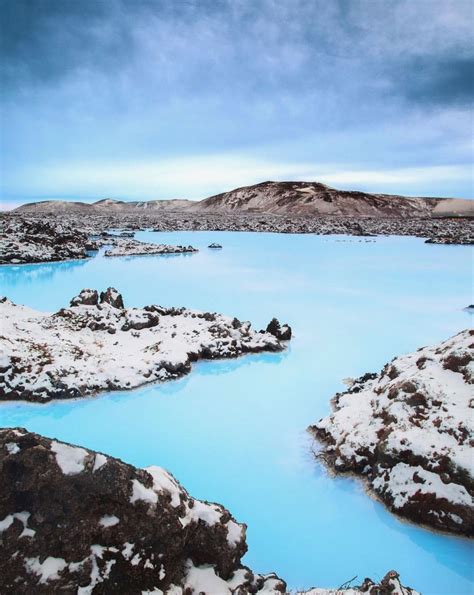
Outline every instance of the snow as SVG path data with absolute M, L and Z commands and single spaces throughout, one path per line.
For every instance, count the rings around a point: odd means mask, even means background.
M 30 513 L 26 511 L 16 513 L 7 515 L 0 523 L 0 534 L 8 529 L 13 523 L 16 518 L 21 521 L 23 525 L 23 530 L 19 537 L 19 538 L 26 537 L 35 537 L 36 531 L 28 527 L 28 520 L 31 515 Z
M 393 499 L 393 506 L 396 508 L 402 508 L 416 493 L 429 494 L 433 494 L 438 498 L 445 498 L 451 503 L 464 505 L 468 506 L 472 506 L 472 499 L 464 486 L 459 485 L 452 483 L 445 484 L 436 473 L 427 471 L 420 466 L 413 466 L 403 463 L 399 463 L 388 471 L 389 475 L 389 480 L 379 477 L 373 480 L 372 485 L 376 491 L 386 491 L 390 493 Z M 416 483 L 413 479 L 415 472 L 425 483 Z
M 315 425 L 316 435 L 329 442 L 325 451 L 334 457 L 335 469 L 350 470 L 369 475 L 370 486 L 399 511 L 422 494 L 433 494 L 437 502 L 446 501 L 457 508 L 454 515 L 467 520 L 474 504 L 464 484 L 474 475 L 474 459 L 469 439 L 474 434 L 474 416 L 472 412 L 473 354 L 472 350 L 473 332 L 466 330 L 435 346 L 422 348 L 413 353 L 395 358 L 375 378 L 355 381 L 347 392 L 336 396 L 334 412 Z M 436 514 L 437 503 L 426 519 L 442 529 L 449 520 L 449 516 Z M 457 531 L 456 525 L 445 527 Z M 444 475 L 441 480 L 440 468 Z
M 125 542 L 124 544 L 124 548 L 122 549 L 122 553 L 123 557 L 127 560 L 131 557 L 135 544 L 129 542 Z
M 27 571 L 35 574 L 40 577 L 39 584 L 44 584 L 51 580 L 55 580 L 59 578 L 59 573 L 66 568 L 67 564 L 65 559 L 48 556 L 41 564 L 39 561 L 39 557 L 25 559 L 25 566 Z
M 192 507 L 188 508 L 188 512 L 182 523 L 184 527 L 192 521 L 197 522 L 202 521 L 209 525 L 214 525 L 220 521 L 223 509 L 217 505 L 203 502 L 195 499 Z
M 101 467 L 107 463 L 107 457 L 99 453 L 97 454 L 96 454 L 92 471 L 95 472 L 101 468 Z
M 20 448 L 17 443 L 14 443 L 10 442 L 12 443 L 7 443 L 5 446 L 9 454 L 12 455 L 17 454 L 20 450 Z
M 172 506 L 176 507 L 181 504 L 180 494 L 182 493 L 182 489 L 171 475 L 162 468 L 157 466 L 150 466 L 145 469 L 153 478 L 154 489 L 159 492 L 164 491 L 170 494 Z
M 168 380 L 182 376 L 190 371 L 191 361 L 197 358 L 223 358 L 236 357 L 247 352 L 279 351 L 286 346 L 271 334 L 255 332 L 247 323 L 234 329 L 232 317 L 181 308 L 177 309 L 152 306 L 147 309 L 128 309 L 116 308 L 107 303 L 96 305 L 77 305 L 51 315 L 13 304 L 8 300 L 0 303 L 0 317 L 2 321 L 2 336 L 0 340 L 0 350 L 8 363 L 7 371 L 0 376 L 0 393 L 3 399 L 28 399 L 41 402 L 53 398 L 78 397 L 110 389 L 129 389 L 151 382 Z
M 56 461 L 64 474 L 69 475 L 77 474 L 83 471 L 85 467 L 84 462 L 87 455 L 87 451 L 81 448 L 72 446 L 54 441 L 51 444 L 51 449 L 56 455 Z
M 151 504 L 156 504 L 158 500 L 158 497 L 155 491 L 151 488 L 147 488 L 138 480 L 134 479 L 132 482 L 133 490 L 130 502 L 134 503 L 137 501 L 143 501 L 147 502 Z
M 99 524 L 105 528 L 113 526 L 119 523 L 121 521 L 120 520 L 117 516 L 113 515 L 105 515 L 100 518 L 99 523 Z
M 191 562 L 188 566 L 186 577 L 186 587 L 191 588 L 195 593 L 218 594 L 223 595 L 232 593 L 229 586 L 224 580 L 217 575 L 214 567 L 209 565 L 198 567 L 194 566 Z
M 5 517 L 1 522 L 0 520 L 0 533 L 1 533 L 6 530 L 13 524 L 14 520 L 14 516 L 10 514 Z
M 231 520 L 227 524 L 227 539 L 230 546 L 235 546 L 244 539 L 244 534 L 243 527 Z

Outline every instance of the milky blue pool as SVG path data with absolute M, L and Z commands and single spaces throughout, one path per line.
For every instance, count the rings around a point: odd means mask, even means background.
M 0 267 L 0 292 L 17 302 L 50 312 L 63 306 L 84 287 L 118 287 L 128 305 L 181 305 L 234 315 L 261 328 L 274 315 L 293 326 L 294 338 L 287 353 L 251 356 L 232 361 L 198 363 L 190 376 L 175 382 L 73 402 L 58 402 L 46 405 L 10 404 L 0 405 L 0 426 L 18 426 L 108 453 L 139 466 L 158 464 L 171 470 L 193 496 L 223 503 L 238 520 L 248 524 L 248 553 L 244 561 L 258 572 L 276 571 L 293 588 L 340 585 L 355 575 L 379 579 L 392 567 L 401 573 L 404 583 L 428 593 L 471 594 L 473 587 L 473 548 L 467 540 L 435 534 L 400 521 L 366 495 L 358 481 L 331 477 L 313 460 L 306 426 L 328 413 L 330 396 L 343 388 L 342 378 L 377 370 L 394 356 L 445 338 L 470 324 L 469 316 L 461 310 L 471 302 L 471 248 L 460 246 L 433 246 L 412 238 L 378 238 L 374 243 L 354 238 L 242 233 L 141 233 L 137 239 L 195 245 L 201 252 L 193 255 L 105 259 L 41 265 Z M 223 250 L 211 251 L 206 246 L 213 241 L 223 244 Z

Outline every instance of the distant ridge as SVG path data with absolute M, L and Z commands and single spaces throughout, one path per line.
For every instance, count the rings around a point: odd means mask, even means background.
M 474 217 L 474 201 L 466 199 L 419 197 L 406 197 L 398 195 L 377 194 L 354 191 L 338 190 L 317 182 L 278 182 L 269 181 L 239 188 L 198 201 L 182 199 L 139 201 L 125 201 L 108 198 L 91 203 L 62 201 L 44 201 L 25 204 L 13 210 L 19 213 L 65 213 L 104 214 L 112 212 L 140 212 L 181 211 L 193 213 L 268 213 L 282 215 L 343 216 L 356 217 L 392 217 L 396 218 L 415 217 Z

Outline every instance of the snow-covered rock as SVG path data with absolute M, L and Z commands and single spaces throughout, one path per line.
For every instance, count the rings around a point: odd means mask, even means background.
M 276 594 L 286 592 L 286 583 L 273 573 L 258 575 L 240 562 L 247 549 L 245 525 L 237 522 L 222 505 L 193 499 L 172 475 L 159 466 L 138 469 L 119 460 L 100 453 L 40 436 L 21 428 L 0 429 L 0 541 L 2 548 L 0 559 L 0 586 L 2 593 L 34 593 L 40 595 L 55 593 L 71 593 L 85 595 L 104 593 L 192 595 L 225 595 Z M 391 570 L 378 585 L 368 578 L 358 587 L 334 589 L 310 589 L 305 595 L 416 595 L 416 591 L 402 586 L 397 573 Z
M 36 220 L 24 220 L 20 218 L 13 218 L 0 221 L 0 264 L 15 264 L 58 261 L 73 259 L 82 259 L 87 257 L 87 250 L 88 236 L 71 225 L 54 221 Z
M 147 243 L 134 240 L 126 240 L 121 238 L 114 241 L 114 246 L 104 252 L 105 257 L 124 256 L 157 255 L 164 254 L 171 254 L 194 253 L 199 251 L 192 246 L 175 246 L 171 245 Z
M 285 591 L 285 583 L 273 574 L 262 576 L 255 574 L 239 562 L 247 549 L 245 538 L 246 526 L 237 522 L 223 506 L 193 499 L 171 474 L 159 467 L 138 469 L 117 459 L 17 429 L 0 429 L 0 538 L 2 545 L 0 560 L 0 591 L 7 593 L 76 593 L 83 595 L 94 593 L 199 593 L 276 593 Z M 14 443 L 19 446 L 15 453 L 7 446 Z M 95 465 L 99 456 L 102 464 Z
M 438 529 L 469 535 L 474 533 L 473 431 L 474 427 L 474 365 L 473 361 L 474 331 L 466 330 L 437 345 L 423 348 L 413 353 L 395 358 L 378 374 L 367 374 L 355 382 L 347 392 L 337 394 L 333 401 L 334 412 L 309 429 L 326 444 L 321 458 L 338 472 L 354 472 L 366 478 L 369 488 L 385 502 L 391 510 L 416 522 L 426 524 Z
M 362 593 L 369 595 L 421 595 L 412 588 L 403 586 L 400 581 L 399 574 L 393 570 L 388 572 L 382 580 L 378 583 L 369 578 L 365 578 L 363 583 L 359 586 L 349 587 L 342 587 L 335 589 L 315 588 L 302 592 L 297 592 L 297 595 L 358 595 Z
M 122 296 L 113 287 L 100 294 L 94 289 L 85 289 L 71 301 L 71 306 L 54 314 L 38 312 L 24 306 L 16 305 L 6 298 L 0 299 L 0 317 L 2 321 L 0 339 L 0 400 L 21 399 L 42 402 L 52 399 L 80 397 L 103 390 L 130 389 L 149 382 L 177 378 L 189 372 L 193 361 L 200 359 L 232 358 L 247 353 L 284 350 L 285 342 L 270 333 L 253 331 L 249 322 L 242 323 L 235 318 L 181 308 L 166 308 L 154 305 L 143 308 L 124 308 Z

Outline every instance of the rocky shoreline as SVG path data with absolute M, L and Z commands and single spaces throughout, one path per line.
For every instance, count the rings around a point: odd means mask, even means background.
M 22 428 L 0 429 L 0 472 L 4 481 L 0 482 L 0 535 L 3 551 L 0 560 L 1 586 L 9 592 L 48 595 L 52 593 L 75 593 L 82 595 L 106 593 L 196 595 L 223 595 L 276 594 L 286 592 L 286 582 L 274 574 L 258 575 L 240 562 L 247 549 L 245 525 L 237 522 L 223 506 L 193 499 L 173 476 L 160 467 L 136 468 L 110 456 L 31 433 Z M 417 595 L 412 589 L 402 586 L 397 573 L 391 570 L 378 585 L 367 578 L 360 587 L 342 589 L 311 589 L 307 595 L 355 594 L 384 595 Z
M 128 235 L 138 230 L 169 231 L 237 231 L 328 235 L 341 234 L 363 237 L 391 235 L 424 237 L 430 244 L 474 244 L 474 220 L 466 218 L 385 218 L 330 216 L 323 217 L 241 213 L 200 213 L 167 211 L 163 213 L 151 212 L 147 214 L 123 211 L 113 214 L 90 214 L 72 213 L 57 215 L 45 213 L 38 214 L 0 213 L 0 264 L 13 264 L 56 261 L 78 258 L 87 258 L 89 251 L 105 245 L 111 245 L 108 256 L 194 252 L 193 247 L 158 247 L 131 239 Z M 109 234 L 112 229 L 123 229 L 127 235 Z
M 18 264 L 60 261 L 74 259 L 87 259 L 87 248 L 89 241 L 88 234 L 82 231 L 78 231 L 77 227 L 68 223 L 56 221 L 44 221 L 44 218 L 38 219 L 22 219 L 14 218 L 6 219 L 2 218 L 0 222 L 0 264 Z
M 248 322 L 214 313 L 196 311 L 183 308 L 168 308 L 152 305 L 141 308 L 125 308 L 122 296 L 113 287 L 100 294 L 96 290 L 86 289 L 71 300 L 70 308 L 64 308 L 51 315 L 14 304 L 6 298 L 0 299 L 0 315 L 2 322 L 0 341 L 0 400 L 24 400 L 43 402 L 53 399 L 76 398 L 107 390 L 131 389 L 147 383 L 177 378 L 190 372 L 192 363 L 200 359 L 233 358 L 247 353 L 274 352 L 282 351 L 291 336 L 291 328 L 273 319 L 265 331 L 256 332 Z
M 199 251 L 191 246 L 179 246 L 147 243 L 134 240 L 126 240 L 120 239 L 119 241 L 115 241 L 115 245 L 111 248 L 104 251 L 104 256 L 107 257 L 134 256 L 176 254 L 189 254 L 197 252 Z
M 474 536 L 474 477 L 472 454 L 474 427 L 472 388 L 474 383 L 473 368 L 474 330 L 465 330 L 440 344 L 420 349 L 414 353 L 395 358 L 377 374 L 369 373 L 354 381 L 349 390 L 336 395 L 333 400 L 334 412 L 309 428 L 311 432 L 324 444 L 320 457 L 330 468 L 339 473 L 353 473 L 365 479 L 369 490 L 382 500 L 391 511 L 414 522 L 451 533 Z

